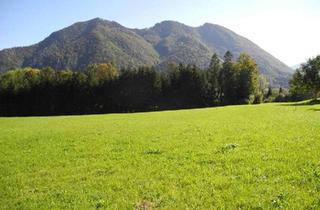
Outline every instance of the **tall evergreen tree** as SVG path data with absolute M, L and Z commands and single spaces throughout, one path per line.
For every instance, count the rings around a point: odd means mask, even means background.
M 221 90 L 222 94 L 221 99 L 222 104 L 235 104 L 237 100 L 236 99 L 236 94 L 237 82 L 236 78 L 237 76 L 237 72 L 235 67 L 235 63 L 233 61 L 233 56 L 231 52 L 227 51 L 224 56 L 224 60 L 220 74 L 219 80 L 219 84 L 221 84 Z
M 221 91 L 221 85 L 219 82 L 219 76 L 222 68 L 220 62 L 218 55 L 215 53 L 214 53 L 211 59 L 211 61 L 207 71 L 207 77 L 209 84 L 209 93 L 212 99 L 213 104 L 218 104 L 220 103 Z

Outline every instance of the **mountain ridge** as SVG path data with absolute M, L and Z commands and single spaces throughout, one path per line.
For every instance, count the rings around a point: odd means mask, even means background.
M 193 27 L 174 21 L 169 20 L 158 23 L 151 27 L 142 29 L 134 29 L 125 27 L 114 21 L 110 21 L 99 18 L 95 18 L 88 21 L 78 22 L 52 33 L 46 38 L 38 43 L 25 47 L 18 47 L 6 49 L 0 51 L 0 73 L 12 68 L 29 66 L 36 67 L 44 67 L 49 66 L 59 70 L 62 69 L 83 70 L 86 66 L 92 63 L 113 62 L 119 67 L 131 66 L 152 65 L 160 67 L 168 63 L 172 63 L 195 64 L 203 68 L 207 67 L 213 53 L 217 53 L 221 59 L 227 50 L 231 51 L 236 58 L 243 52 L 247 53 L 255 59 L 262 73 L 270 79 L 272 85 L 277 86 L 287 86 L 288 79 L 293 72 L 289 67 L 248 39 L 222 26 L 216 24 L 206 23 L 200 26 Z

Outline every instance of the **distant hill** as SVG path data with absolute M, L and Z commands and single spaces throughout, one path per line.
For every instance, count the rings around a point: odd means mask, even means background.
M 0 51 L 0 72 L 17 67 L 31 66 L 34 67 L 43 67 L 50 66 L 56 69 L 62 69 L 83 70 L 87 65 L 92 63 L 113 62 L 119 67 L 129 66 L 154 65 L 160 68 L 171 62 L 189 64 L 195 64 L 201 67 L 207 67 L 211 57 L 215 51 L 222 59 L 224 54 L 227 50 L 232 52 L 236 59 L 242 51 L 250 54 L 257 62 L 261 72 L 263 74 L 270 78 L 272 84 L 276 86 L 287 86 L 288 79 L 292 73 L 293 70 L 271 55 L 249 40 L 221 26 L 207 23 L 198 27 L 191 27 L 175 21 L 163 21 L 150 28 L 142 29 L 129 29 L 115 22 L 97 18 L 88 21 L 76 23 L 59 31 L 52 33 L 49 37 L 38 43 L 32 46 L 7 49 Z

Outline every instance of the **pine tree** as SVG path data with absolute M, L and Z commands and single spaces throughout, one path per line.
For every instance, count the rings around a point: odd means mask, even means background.
M 219 81 L 219 77 L 221 70 L 221 66 L 219 58 L 217 54 L 215 53 L 214 53 L 211 59 L 211 61 L 207 72 L 207 76 L 209 84 L 209 93 L 212 99 L 213 103 L 213 104 L 217 104 L 220 102 L 221 92 L 221 87 Z
M 222 68 L 219 79 L 219 84 L 221 84 L 221 100 L 222 104 L 235 104 L 236 102 L 236 90 L 237 86 L 236 81 L 237 74 L 235 66 L 235 64 L 233 61 L 233 56 L 231 52 L 227 51 L 224 56 L 224 60 Z

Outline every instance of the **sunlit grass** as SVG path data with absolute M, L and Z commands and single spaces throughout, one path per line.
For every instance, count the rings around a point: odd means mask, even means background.
M 0 206 L 4 209 L 94 209 L 99 208 L 112 209 L 153 208 L 176 209 L 203 209 L 216 208 L 223 209 L 276 208 L 301 209 L 320 209 L 320 105 L 265 104 L 246 106 L 231 106 L 215 108 L 145 113 L 75 116 L 43 117 L 0 118 Z

